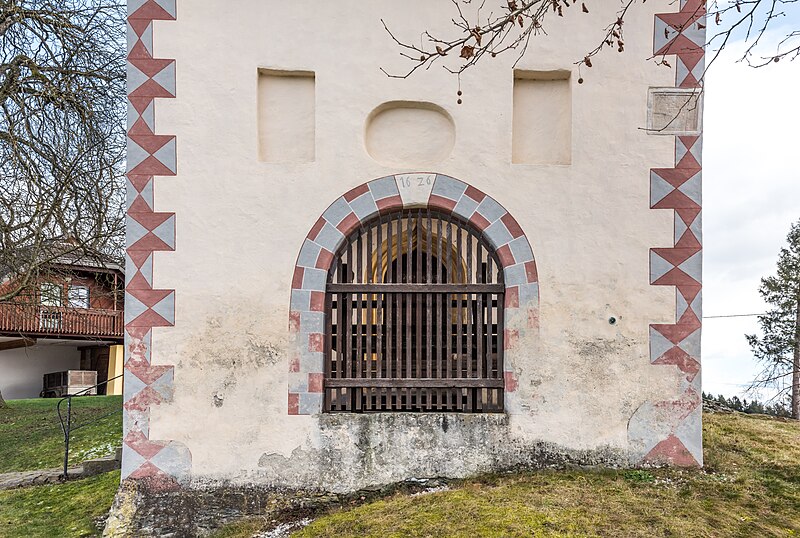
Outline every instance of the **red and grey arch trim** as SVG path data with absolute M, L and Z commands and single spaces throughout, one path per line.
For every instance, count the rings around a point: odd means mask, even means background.
M 155 99 L 176 97 L 175 60 L 153 58 L 153 20 L 176 20 L 176 0 L 128 0 L 127 32 L 128 36 L 128 115 L 125 334 L 125 373 L 123 413 L 123 446 L 122 479 L 145 480 L 151 488 L 166 489 L 177 487 L 188 480 L 191 468 L 191 454 L 183 444 L 173 441 L 150 440 L 150 407 L 171 401 L 173 394 L 173 365 L 152 365 L 151 356 L 152 330 L 157 327 L 174 326 L 175 291 L 153 288 L 153 254 L 157 251 L 173 251 L 175 247 L 175 213 L 154 212 L 153 188 L 154 176 L 176 176 L 176 136 L 155 134 Z
M 288 413 L 292 415 L 310 415 L 322 412 L 324 365 L 323 349 L 324 335 L 324 301 L 327 278 L 335 253 L 352 231 L 378 215 L 409 207 L 428 207 L 453 214 L 469 222 L 484 235 L 496 252 L 503 268 L 506 288 L 505 299 L 505 330 L 504 341 L 506 350 L 517 348 L 520 340 L 529 332 L 538 330 L 539 287 L 537 270 L 531 246 L 520 225 L 506 209 L 490 196 L 457 179 L 441 174 L 420 173 L 382 177 L 354 188 L 332 203 L 312 227 L 301 248 L 293 274 L 289 326 L 294 342 L 289 368 Z M 513 393 L 517 387 L 517 378 L 511 360 L 506 359 L 505 390 Z
M 676 290 L 676 324 L 650 324 L 650 360 L 653 365 L 677 367 L 681 375 L 681 394 L 672 400 L 646 402 L 638 408 L 629 422 L 628 437 L 632 452 L 644 463 L 665 463 L 682 466 L 701 466 L 703 462 L 702 445 L 702 419 L 700 361 L 702 250 L 701 223 L 702 136 L 676 136 L 675 163 L 673 168 L 651 169 L 651 209 L 672 209 L 675 215 L 674 246 L 650 249 L 650 283 L 657 286 L 674 286 Z M 706 10 L 704 0 L 681 0 L 679 12 L 655 15 L 654 52 L 656 56 L 676 55 L 676 87 L 700 90 L 704 67 Z

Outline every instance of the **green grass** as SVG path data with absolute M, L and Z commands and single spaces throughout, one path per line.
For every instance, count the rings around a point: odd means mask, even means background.
M 0 538 L 71 538 L 100 536 L 102 532 L 97 523 L 99 519 L 104 518 L 110 507 L 119 484 L 120 473 L 117 471 L 85 479 L 61 484 L 26 488 L 14 490 L 0 491 Z
M 740 415 L 705 414 L 704 419 L 706 469 L 701 471 L 670 469 L 579 471 L 549 471 L 487 476 L 454 484 L 451 490 L 416 496 L 401 494 L 354 508 L 333 510 L 291 536 L 298 538 L 327 537 L 435 537 L 442 536 L 531 537 L 641 537 L 662 536 L 685 537 L 777 537 L 800 536 L 800 423 Z M 253 519 L 226 528 L 224 536 L 231 538 L 249 537 L 265 524 Z
M 0 473 L 59 467 L 63 461 L 64 440 L 56 409 L 59 399 L 8 400 L 8 409 L 0 409 Z M 115 447 L 121 446 L 122 426 L 121 411 L 73 432 L 71 436 L 70 465 L 76 464 L 88 459 L 112 454 Z M 121 408 L 122 396 L 92 396 L 73 399 L 73 424 L 91 421 Z M 66 411 L 66 403 L 61 407 Z

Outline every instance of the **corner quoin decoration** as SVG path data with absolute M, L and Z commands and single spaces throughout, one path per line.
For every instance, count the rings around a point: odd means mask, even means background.
M 191 456 L 188 449 L 179 442 L 149 440 L 150 407 L 171 401 L 173 394 L 173 365 L 151 365 L 152 330 L 157 327 L 170 327 L 174 325 L 175 290 L 153 290 L 153 252 L 158 251 L 173 251 L 175 247 L 175 214 L 154 212 L 154 176 L 173 176 L 177 174 L 175 136 L 155 134 L 155 98 L 174 98 L 176 94 L 175 60 L 153 58 L 153 20 L 176 20 L 176 0 L 128 0 L 128 123 L 125 327 L 125 366 L 123 416 L 123 458 L 122 479 L 144 480 L 152 489 L 172 489 L 188 481 L 191 467 Z

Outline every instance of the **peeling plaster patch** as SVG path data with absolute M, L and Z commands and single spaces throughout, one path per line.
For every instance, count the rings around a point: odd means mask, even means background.
M 262 453 L 258 461 L 258 482 L 273 487 L 308 487 L 339 493 L 380 486 L 415 478 L 431 478 L 442 477 L 461 478 L 477 474 L 515 468 L 534 468 L 572 464 L 626 466 L 631 462 L 625 449 L 608 445 L 585 450 L 570 449 L 558 444 L 513 436 L 508 414 L 478 415 L 434 413 L 427 414 L 401 413 L 360 415 L 339 413 L 317 415 L 315 432 L 288 456 L 273 452 Z
M 212 367 L 241 372 L 275 365 L 286 356 L 281 350 L 286 349 L 288 340 L 281 330 L 279 337 L 266 336 L 277 333 L 266 326 L 263 308 L 245 303 L 232 301 L 238 308 L 220 314 L 208 317 L 201 332 L 189 339 L 192 343 L 190 352 L 183 355 L 180 366 L 192 369 L 205 369 Z M 227 383 L 235 383 L 237 376 Z
M 224 400 L 224 396 L 220 394 L 216 393 L 215 392 L 212 399 L 213 401 L 213 405 L 218 408 L 223 406 Z
M 622 353 L 629 354 L 628 349 L 636 345 L 636 341 L 623 337 L 614 340 L 601 338 L 587 339 L 572 339 L 571 342 L 580 357 L 589 358 L 607 357 Z

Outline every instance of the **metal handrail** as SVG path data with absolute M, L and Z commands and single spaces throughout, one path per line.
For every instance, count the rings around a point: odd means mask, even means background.
M 95 385 L 84 389 L 74 394 L 68 394 L 61 399 L 57 405 L 57 411 L 62 430 L 64 437 L 65 452 L 64 453 L 62 480 L 66 481 L 68 477 L 68 465 L 70 436 L 73 431 L 97 422 L 102 419 L 113 415 L 117 413 L 121 413 L 122 409 L 116 410 L 101 416 L 85 422 L 76 426 L 72 426 L 72 398 L 79 396 L 84 395 L 90 391 L 117 379 L 122 378 L 125 374 L 121 374 Z M 67 401 L 67 407 L 66 424 L 62 413 L 61 406 L 64 401 Z

